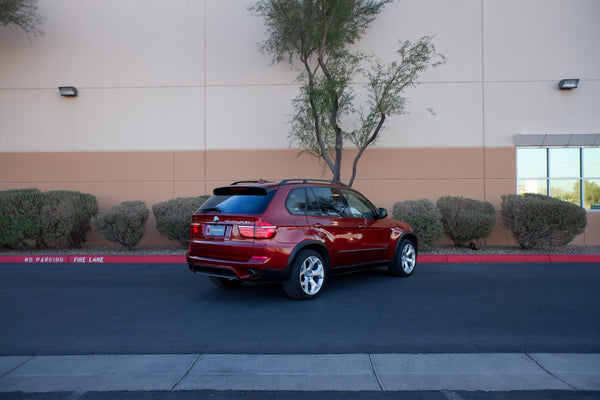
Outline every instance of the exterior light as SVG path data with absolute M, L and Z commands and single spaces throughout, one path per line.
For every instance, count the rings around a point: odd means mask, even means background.
M 559 82 L 559 89 L 562 90 L 567 90 L 574 89 L 578 87 L 579 79 L 564 79 Z
M 78 95 L 78 91 L 76 87 L 70 86 L 62 86 L 58 88 L 61 96 L 72 97 L 74 97 Z

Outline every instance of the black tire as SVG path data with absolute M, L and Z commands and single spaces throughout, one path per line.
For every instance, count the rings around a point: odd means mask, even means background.
M 293 260 L 288 278 L 282 284 L 284 292 L 290 297 L 296 299 L 312 299 L 316 297 L 322 292 L 326 279 L 326 265 L 322 257 L 318 252 L 311 250 L 302 250 Z
M 395 276 L 406 277 L 411 275 L 414 271 L 417 260 L 417 251 L 415 243 L 408 239 L 402 239 L 398 246 L 394 257 L 389 266 L 390 273 Z
M 209 280 L 216 286 L 222 288 L 236 288 L 240 287 L 243 283 L 243 280 L 225 278 L 221 277 L 211 276 L 209 276 Z

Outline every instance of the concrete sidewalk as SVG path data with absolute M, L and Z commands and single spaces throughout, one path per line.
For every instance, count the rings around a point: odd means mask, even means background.
M 320 355 L 250 355 L 244 354 L 130 355 L 36 356 L 0 357 L 0 392 L 52 392 L 123 391 L 220 390 L 381 391 L 430 390 L 492 391 L 535 390 L 600 391 L 600 354 L 506 353 L 470 354 L 342 354 Z

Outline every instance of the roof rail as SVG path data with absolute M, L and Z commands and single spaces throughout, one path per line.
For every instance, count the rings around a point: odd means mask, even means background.
M 284 184 L 293 183 L 304 183 L 304 184 L 313 182 L 316 183 L 323 183 L 332 184 L 333 182 L 329 180 L 317 179 L 309 179 L 296 178 L 292 179 L 286 179 L 279 182 L 280 185 Z M 348 186 L 340 182 L 340 184 L 338 185 L 344 186 Z
M 270 181 L 269 181 L 261 179 L 259 180 L 247 180 L 237 181 L 230 184 L 231 185 L 245 184 L 250 183 L 261 184 L 270 183 Z

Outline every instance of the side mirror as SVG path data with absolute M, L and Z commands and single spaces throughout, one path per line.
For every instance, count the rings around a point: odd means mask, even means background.
M 379 210 L 378 219 L 382 219 L 387 217 L 388 215 L 388 213 L 386 209 L 384 208 L 379 208 Z

